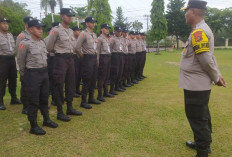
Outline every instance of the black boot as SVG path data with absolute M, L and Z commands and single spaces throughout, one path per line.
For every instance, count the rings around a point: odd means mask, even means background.
M 186 144 L 186 146 L 192 149 L 195 149 L 196 151 L 197 147 L 195 142 L 187 141 Z M 208 147 L 208 153 L 211 153 L 211 149 L 212 148 Z
M 15 104 L 22 104 L 22 102 L 16 97 L 12 97 L 11 100 L 10 104 L 14 105 Z
M 82 114 L 82 112 L 76 110 L 72 107 L 72 103 L 67 103 L 67 115 L 74 115 L 81 116 Z
M 63 105 L 57 105 L 57 119 L 63 121 L 67 122 L 71 120 L 71 118 L 67 116 L 63 113 L 62 106 Z
M 126 91 L 122 89 L 119 87 L 119 84 L 116 84 L 115 89 L 115 91 L 122 92 Z
M 89 97 L 88 103 L 90 104 L 94 104 L 98 105 L 102 103 L 101 102 L 93 98 L 93 94 L 90 94 Z
M 42 128 L 39 127 L 36 121 L 32 121 L 30 122 L 31 126 L 30 132 L 31 134 L 40 135 L 45 135 L 46 134 L 46 130 L 45 132 Z
M 126 87 L 131 87 L 131 85 L 129 85 L 125 80 L 123 82 L 123 86 Z
M 208 157 L 208 149 L 204 150 L 197 149 L 197 153 L 196 157 Z
M 44 120 L 43 122 L 43 126 L 46 126 L 50 128 L 57 128 L 58 126 L 58 124 L 50 120 L 48 112 L 47 114 L 43 116 Z
M 54 100 L 52 100 L 51 103 L 51 105 L 56 106 L 58 105 L 56 105 Z
M 2 102 L 0 102 L 0 110 L 6 110 L 5 104 Z
M 92 109 L 92 106 L 88 104 L 86 100 L 86 96 L 83 96 L 82 94 L 82 100 L 80 106 L 81 107 L 87 109 Z
M 98 95 L 97 100 L 104 102 L 106 101 L 102 94 L 102 90 L 98 90 Z
M 126 89 L 123 85 L 121 81 L 119 84 L 119 88 L 125 91 Z
M 81 96 L 77 93 L 75 93 L 74 96 L 75 97 L 77 98 Z
M 114 97 L 114 95 L 110 94 L 107 89 L 105 90 L 104 91 L 104 92 L 103 96 L 105 97 L 109 97 L 110 98 Z

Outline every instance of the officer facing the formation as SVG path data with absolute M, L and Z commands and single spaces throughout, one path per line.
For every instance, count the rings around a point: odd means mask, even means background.
M 28 96 L 28 120 L 30 121 L 31 127 L 30 132 L 31 134 L 42 135 L 47 134 L 44 130 L 38 126 L 37 121 L 37 113 L 39 108 L 44 120 L 43 125 L 52 128 L 58 127 L 57 124 L 50 120 L 48 110 L 49 85 L 49 81 L 47 69 L 47 53 L 45 42 L 41 40 L 43 32 L 43 27 L 46 25 L 41 24 L 40 20 L 33 20 L 28 23 L 28 26 L 31 36 L 30 38 L 25 38 L 19 45 L 19 53 L 20 53 L 18 61 L 19 65 L 20 73 L 24 82 L 24 86 L 26 87 L 26 92 Z
M 127 81 L 129 85 L 133 86 L 134 84 L 138 84 L 138 83 L 135 79 L 136 62 L 136 44 L 137 42 L 135 38 L 136 33 L 133 31 L 132 30 L 129 34 L 130 38 L 129 37 L 128 50 L 128 68 L 129 74 L 128 72 L 128 77 Z
M 47 59 L 48 64 L 48 68 L 49 82 L 49 87 L 50 93 L 52 97 L 52 101 L 51 102 L 52 105 L 57 106 L 55 105 L 54 94 L 54 87 L 53 83 L 54 83 L 53 79 L 53 75 L 54 59 L 55 53 L 51 52 L 49 52 L 48 55 L 48 61 Z M 49 32 L 48 30 L 48 35 L 52 29 L 57 26 L 61 23 L 57 22 L 53 22 L 52 24 L 52 28 L 51 27 Z M 43 40 L 47 43 L 49 39 L 49 36 L 48 36 Z
M 12 34 L 8 32 L 8 27 L 9 29 L 8 23 L 11 21 L 5 18 L 1 18 L 3 19 L 0 19 L 0 110 L 5 110 L 6 108 L 4 104 L 3 98 L 5 95 L 5 93 L 7 81 L 8 80 L 9 93 L 11 94 L 11 104 L 21 104 L 20 100 L 17 99 L 16 92 L 17 78 L 17 74 L 15 58 L 15 52 L 14 50 L 15 46 L 15 42 Z
M 20 54 L 18 53 L 19 45 L 19 44 L 23 39 L 28 38 L 26 39 L 30 38 L 31 35 L 30 34 L 28 27 L 28 22 L 34 19 L 30 16 L 28 16 L 23 19 L 24 23 L 24 26 L 25 30 L 20 33 L 16 39 L 16 47 L 17 61 L 18 63 L 18 59 Z M 21 98 L 20 98 L 23 104 L 22 114 L 27 114 L 27 110 L 28 102 L 27 98 L 28 96 L 26 94 L 23 79 L 22 81 L 21 77 L 20 75 L 21 86 L 20 95 L 21 93 Z
M 141 63 L 142 61 L 141 65 L 140 78 L 143 79 L 147 77 L 143 75 L 143 73 L 146 61 L 146 34 L 145 33 L 141 33 L 142 45 L 142 59 Z
M 121 35 L 122 31 L 121 27 L 116 27 L 114 28 L 115 34 L 110 40 L 111 44 L 111 50 L 112 54 L 111 59 L 111 75 L 110 94 L 115 95 L 119 94 L 115 91 L 118 91 L 123 92 L 124 90 L 120 88 L 119 89 L 119 85 L 123 70 L 122 67 L 122 57 L 124 53 L 123 52 L 123 43 Z
M 107 86 L 107 82 L 109 78 L 110 74 L 111 58 L 110 44 L 109 40 L 107 36 L 110 28 L 108 24 L 102 24 L 101 26 L 101 30 L 102 34 L 98 37 L 97 51 L 98 57 L 98 62 L 99 66 L 98 71 L 98 95 L 97 99 L 104 102 L 106 101 L 104 97 L 114 97 L 113 95 L 109 94 Z M 103 93 L 103 88 L 104 90 L 104 96 Z
M 80 97 L 80 89 L 81 73 L 81 58 L 83 57 L 81 53 L 78 53 L 78 54 L 74 56 L 75 70 L 75 92 L 74 97 Z M 77 27 L 73 27 L 72 29 L 74 33 L 74 35 L 72 39 L 73 47 L 75 47 L 77 43 L 77 40 L 81 31 L 81 29 L 80 28 L 76 26 Z
M 91 17 L 86 17 L 85 21 L 87 28 L 87 29 L 82 32 L 81 33 L 78 38 L 76 48 L 77 52 L 83 54 L 82 67 L 82 79 L 83 83 L 82 90 L 82 100 L 80 106 L 81 107 L 86 109 L 90 109 L 93 107 L 89 104 L 101 104 L 101 102 L 95 99 L 94 98 L 94 91 L 96 83 L 97 73 L 97 37 L 95 33 L 93 31 L 95 24 L 97 21 L 95 20 Z M 89 99 L 87 104 L 87 95 L 89 92 Z
M 179 86 L 184 89 L 185 109 L 186 114 L 194 135 L 194 142 L 186 142 L 187 146 L 194 149 L 197 149 L 197 157 L 208 157 L 208 153 L 210 152 L 210 144 L 212 141 L 211 135 L 212 131 L 210 114 L 209 110 L 208 105 L 211 89 L 212 84 L 214 83 L 219 86 L 226 86 L 226 82 L 221 75 L 217 65 L 216 59 L 214 56 L 214 36 L 209 26 L 205 23 L 204 18 L 206 7 L 207 1 L 196 1 L 190 0 L 187 7 L 182 9 L 186 11 L 185 15 L 186 23 L 192 27 L 192 31 L 185 45 L 180 63 L 180 67 Z
M 129 69 L 128 60 L 129 57 L 128 52 L 128 46 L 129 42 L 128 35 L 128 30 L 127 28 L 123 28 L 122 30 L 122 34 L 123 48 L 124 55 L 123 58 L 124 67 L 123 70 L 122 81 L 120 85 L 120 88 L 125 90 L 125 87 L 131 87 L 131 85 L 127 84 L 127 81 L 129 72 L 128 69 L 129 71 L 128 67 Z
M 67 102 L 67 115 L 82 115 L 82 113 L 78 111 L 75 110 L 72 105 L 74 93 L 75 91 L 75 78 L 74 55 L 74 48 L 72 44 L 73 32 L 74 31 L 68 27 L 71 22 L 72 17 L 74 16 L 69 8 L 62 8 L 60 12 L 62 21 L 62 24 L 53 28 L 49 35 L 49 39 L 46 44 L 48 52 L 52 52 L 55 53 L 54 62 L 53 72 L 54 90 L 54 95 L 55 103 L 57 106 L 57 119 L 63 121 L 70 121 L 71 119 L 63 113 L 62 105 L 64 104 L 64 93 L 63 91 L 64 87 L 64 83 L 65 85 L 65 94 Z

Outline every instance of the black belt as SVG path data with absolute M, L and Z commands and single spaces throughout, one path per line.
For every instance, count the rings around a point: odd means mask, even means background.
M 33 68 L 27 69 L 26 67 L 26 71 L 31 72 L 47 72 L 47 67 L 43 68 Z
M 100 54 L 100 56 L 111 56 L 111 54 Z
M 116 55 L 123 55 L 125 53 L 121 52 L 112 52 L 112 56 L 113 54 Z
M 67 58 L 72 57 L 76 54 L 70 53 L 62 53 L 64 54 L 60 53 L 56 53 L 55 56 L 58 57 L 62 57 Z
M 82 56 L 89 58 L 96 58 L 97 56 L 97 54 L 85 54 Z
M 136 54 L 129 53 L 128 55 L 130 56 L 134 56 Z
M 4 55 L 0 55 L 0 58 L 5 59 L 15 59 L 15 58 L 14 54 L 13 56 Z
M 142 52 L 136 52 L 136 54 L 142 54 Z

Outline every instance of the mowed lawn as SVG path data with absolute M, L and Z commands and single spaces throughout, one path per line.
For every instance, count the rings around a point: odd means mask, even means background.
M 153 53 L 147 54 L 147 61 L 144 73 L 148 78 L 114 98 L 110 99 L 98 106 L 94 105 L 92 110 L 87 110 L 79 108 L 80 98 L 74 98 L 74 107 L 83 112 L 83 116 L 79 117 L 72 116 L 72 120 L 69 122 L 56 121 L 56 108 L 52 106 L 50 110 L 51 119 L 59 124 L 58 129 L 52 129 L 43 127 L 48 133 L 44 136 L 37 136 L 29 134 L 29 123 L 26 116 L 21 114 L 22 105 L 13 106 L 9 104 L 10 98 L 8 92 L 5 100 L 7 111 L 0 111 L 0 157 L 25 157 L 29 156 L 34 157 L 123 157 L 192 157 L 197 153 L 185 146 L 185 140 L 193 140 L 193 135 L 185 115 L 184 109 L 183 90 L 178 88 L 179 62 L 181 57 L 180 52 L 162 52 L 162 55 L 156 55 Z M 220 69 L 227 82 L 228 88 L 213 87 L 209 105 L 211 112 L 213 127 L 213 142 L 211 146 L 212 150 L 210 157 L 232 157 L 232 84 L 232 50 L 216 50 L 215 55 L 217 58 Z M 42 118 L 39 112 L 38 122 L 40 126 L 42 123 Z

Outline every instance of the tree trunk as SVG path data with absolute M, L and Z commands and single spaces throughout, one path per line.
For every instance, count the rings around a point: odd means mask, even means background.
M 180 36 L 176 35 L 177 45 L 177 49 L 179 49 L 179 37 Z
M 159 48 L 159 41 L 157 41 L 157 48 L 156 55 L 160 55 Z

